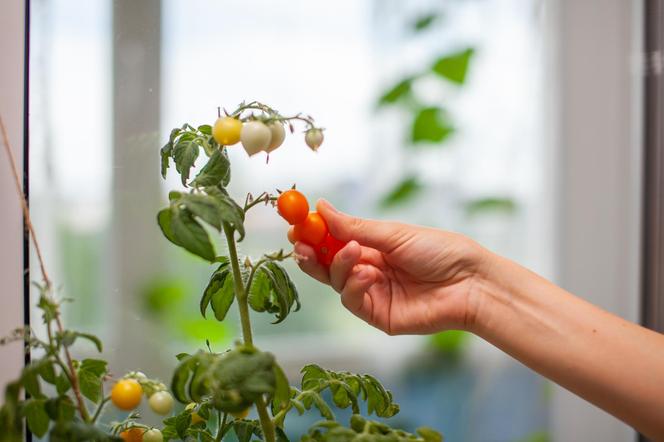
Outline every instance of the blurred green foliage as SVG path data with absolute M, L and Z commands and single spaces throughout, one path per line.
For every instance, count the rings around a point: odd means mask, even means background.
M 188 309 L 191 303 L 189 294 L 192 289 L 188 283 L 182 280 L 163 278 L 158 278 L 151 283 L 143 290 L 143 308 L 154 320 L 165 325 L 164 329 L 167 329 L 174 333 L 176 338 L 199 343 L 206 339 L 215 344 L 228 343 L 235 334 L 228 322 L 220 322 L 201 318 L 196 310 Z
M 549 436 L 548 432 L 543 431 L 539 431 L 530 434 L 522 438 L 515 442 L 550 442 L 551 440 L 550 436 Z
M 458 330 L 449 330 L 431 335 L 429 338 L 429 343 L 431 348 L 445 356 L 447 358 L 453 360 L 459 359 L 462 355 L 469 338 L 469 334 L 466 332 Z
M 397 81 L 380 95 L 377 101 L 378 109 L 393 107 L 410 114 L 410 126 L 409 135 L 404 141 L 403 147 L 409 150 L 409 155 L 417 155 L 413 148 L 425 147 L 429 149 L 443 148 L 456 132 L 453 117 L 441 103 L 428 101 L 416 93 L 415 84 L 420 81 L 434 79 L 438 80 L 441 87 L 463 87 L 467 82 L 476 50 L 472 47 L 462 47 L 455 50 L 440 52 L 430 64 L 415 70 Z M 398 206 L 413 200 L 422 193 L 425 187 L 416 170 L 409 169 L 380 200 L 380 207 L 386 209 Z M 467 215 L 475 215 L 482 212 L 494 212 L 498 210 L 509 214 L 516 210 L 516 204 L 509 198 L 502 196 L 491 196 L 463 202 Z M 442 11 L 431 11 L 420 15 L 410 22 L 411 29 L 417 34 L 434 29 L 441 21 Z

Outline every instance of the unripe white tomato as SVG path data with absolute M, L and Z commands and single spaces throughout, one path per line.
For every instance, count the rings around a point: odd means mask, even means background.
M 151 409 L 156 413 L 162 415 L 167 415 L 172 411 L 174 403 L 174 399 L 170 393 L 166 391 L 158 391 L 150 396 L 148 402 Z
M 163 436 L 160 430 L 156 429 L 151 429 L 149 430 L 143 434 L 143 442 L 163 442 Z
M 305 136 L 305 142 L 311 149 L 315 151 L 322 145 L 324 138 L 323 133 L 321 129 L 314 128 L 306 131 Z
M 285 138 L 286 134 L 283 125 L 280 121 L 272 121 L 267 125 L 271 133 L 271 140 L 268 148 L 265 152 L 269 153 L 281 146 Z
M 271 131 L 265 124 L 259 121 L 250 121 L 243 124 L 240 140 L 245 150 L 249 156 L 251 156 L 261 151 L 265 151 L 269 148 L 271 140 Z

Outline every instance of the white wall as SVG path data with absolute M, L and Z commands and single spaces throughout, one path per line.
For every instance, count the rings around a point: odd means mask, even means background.
M 547 3 L 551 13 L 552 48 L 556 56 L 551 70 L 554 136 L 553 150 L 556 165 L 555 184 L 555 220 L 558 242 L 557 267 L 558 281 L 563 287 L 593 303 L 632 321 L 639 321 L 639 252 L 641 156 L 640 131 L 640 93 L 641 81 L 638 61 L 640 56 L 641 20 L 640 2 L 633 0 L 552 0 Z M 553 401 L 552 429 L 555 441 L 633 441 L 636 435 L 628 426 L 557 386 Z
M 13 329 L 23 324 L 23 250 L 22 217 L 14 183 L 3 146 L 0 144 L 0 208 L 0 285 L 0 335 L 5 335 Z M 24 0 L 8 0 L 3 3 L 0 15 L 0 53 L 3 61 L 0 71 L 0 113 L 7 128 L 10 143 L 13 148 L 20 171 L 23 163 L 23 134 L 24 50 Z M 23 364 L 22 347 L 18 342 L 6 348 L 1 348 L 2 356 L 0 366 L 0 387 L 10 380 L 16 378 Z

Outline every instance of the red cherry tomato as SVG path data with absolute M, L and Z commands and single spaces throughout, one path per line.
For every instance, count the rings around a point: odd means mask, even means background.
M 296 241 L 301 241 L 315 247 L 322 243 L 325 239 L 328 233 L 327 224 L 321 215 L 316 212 L 310 212 L 304 221 L 294 226 L 293 236 Z
M 277 200 L 277 206 L 279 214 L 290 224 L 293 225 L 304 222 L 309 214 L 309 206 L 306 197 L 300 192 L 294 189 L 291 189 L 280 194 Z
M 335 238 L 328 233 L 325 239 L 316 249 L 316 255 L 319 263 L 327 267 L 329 267 L 331 264 L 335 255 L 347 244 Z

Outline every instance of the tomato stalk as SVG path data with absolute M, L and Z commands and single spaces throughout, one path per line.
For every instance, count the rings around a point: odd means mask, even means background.
M 244 286 L 237 252 L 237 248 L 234 236 L 234 230 L 229 223 L 223 222 L 223 228 L 229 249 L 230 259 L 234 280 L 235 292 L 239 310 L 244 343 L 247 346 L 253 347 L 253 340 L 249 312 L 247 287 Z M 260 397 L 256 400 L 255 404 L 259 419 L 266 442 L 275 442 L 275 431 L 274 424 L 267 411 L 267 405 L 264 398 Z
M 26 197 L 22 189 L 16 166 L 16 162 L 9 141 L 7 131 L 1 116 L 0 117 L 0 129 L 2 133 L 3 144 L 8 157 L 18 196 L 20 201 L 24 219 L 25 226 L 33 242 L 38 260 L 45 288 L 45 295 L 49 297 L 52 290 L 52 283 L 47 273 L 44 259 L 42 253 L 31 219 Z M 90 418 L 81 394 L 78 379 L 69 350 L 65 344 L 64 352 L 68 370 L 64 370 L 64 363 L 62 368 L 69 380 L 76 399 L 79 413 L 83 422 L 88 422 Z M 60 317 L 59 306 L 56 304 L 54 317 L 58 332 L 63 336 L 64 330 Z M 54 352 L 58 360 L 59 358 L 58 352 Z M 49 322 L 49 333 L 50 331 L 50 320 Z

